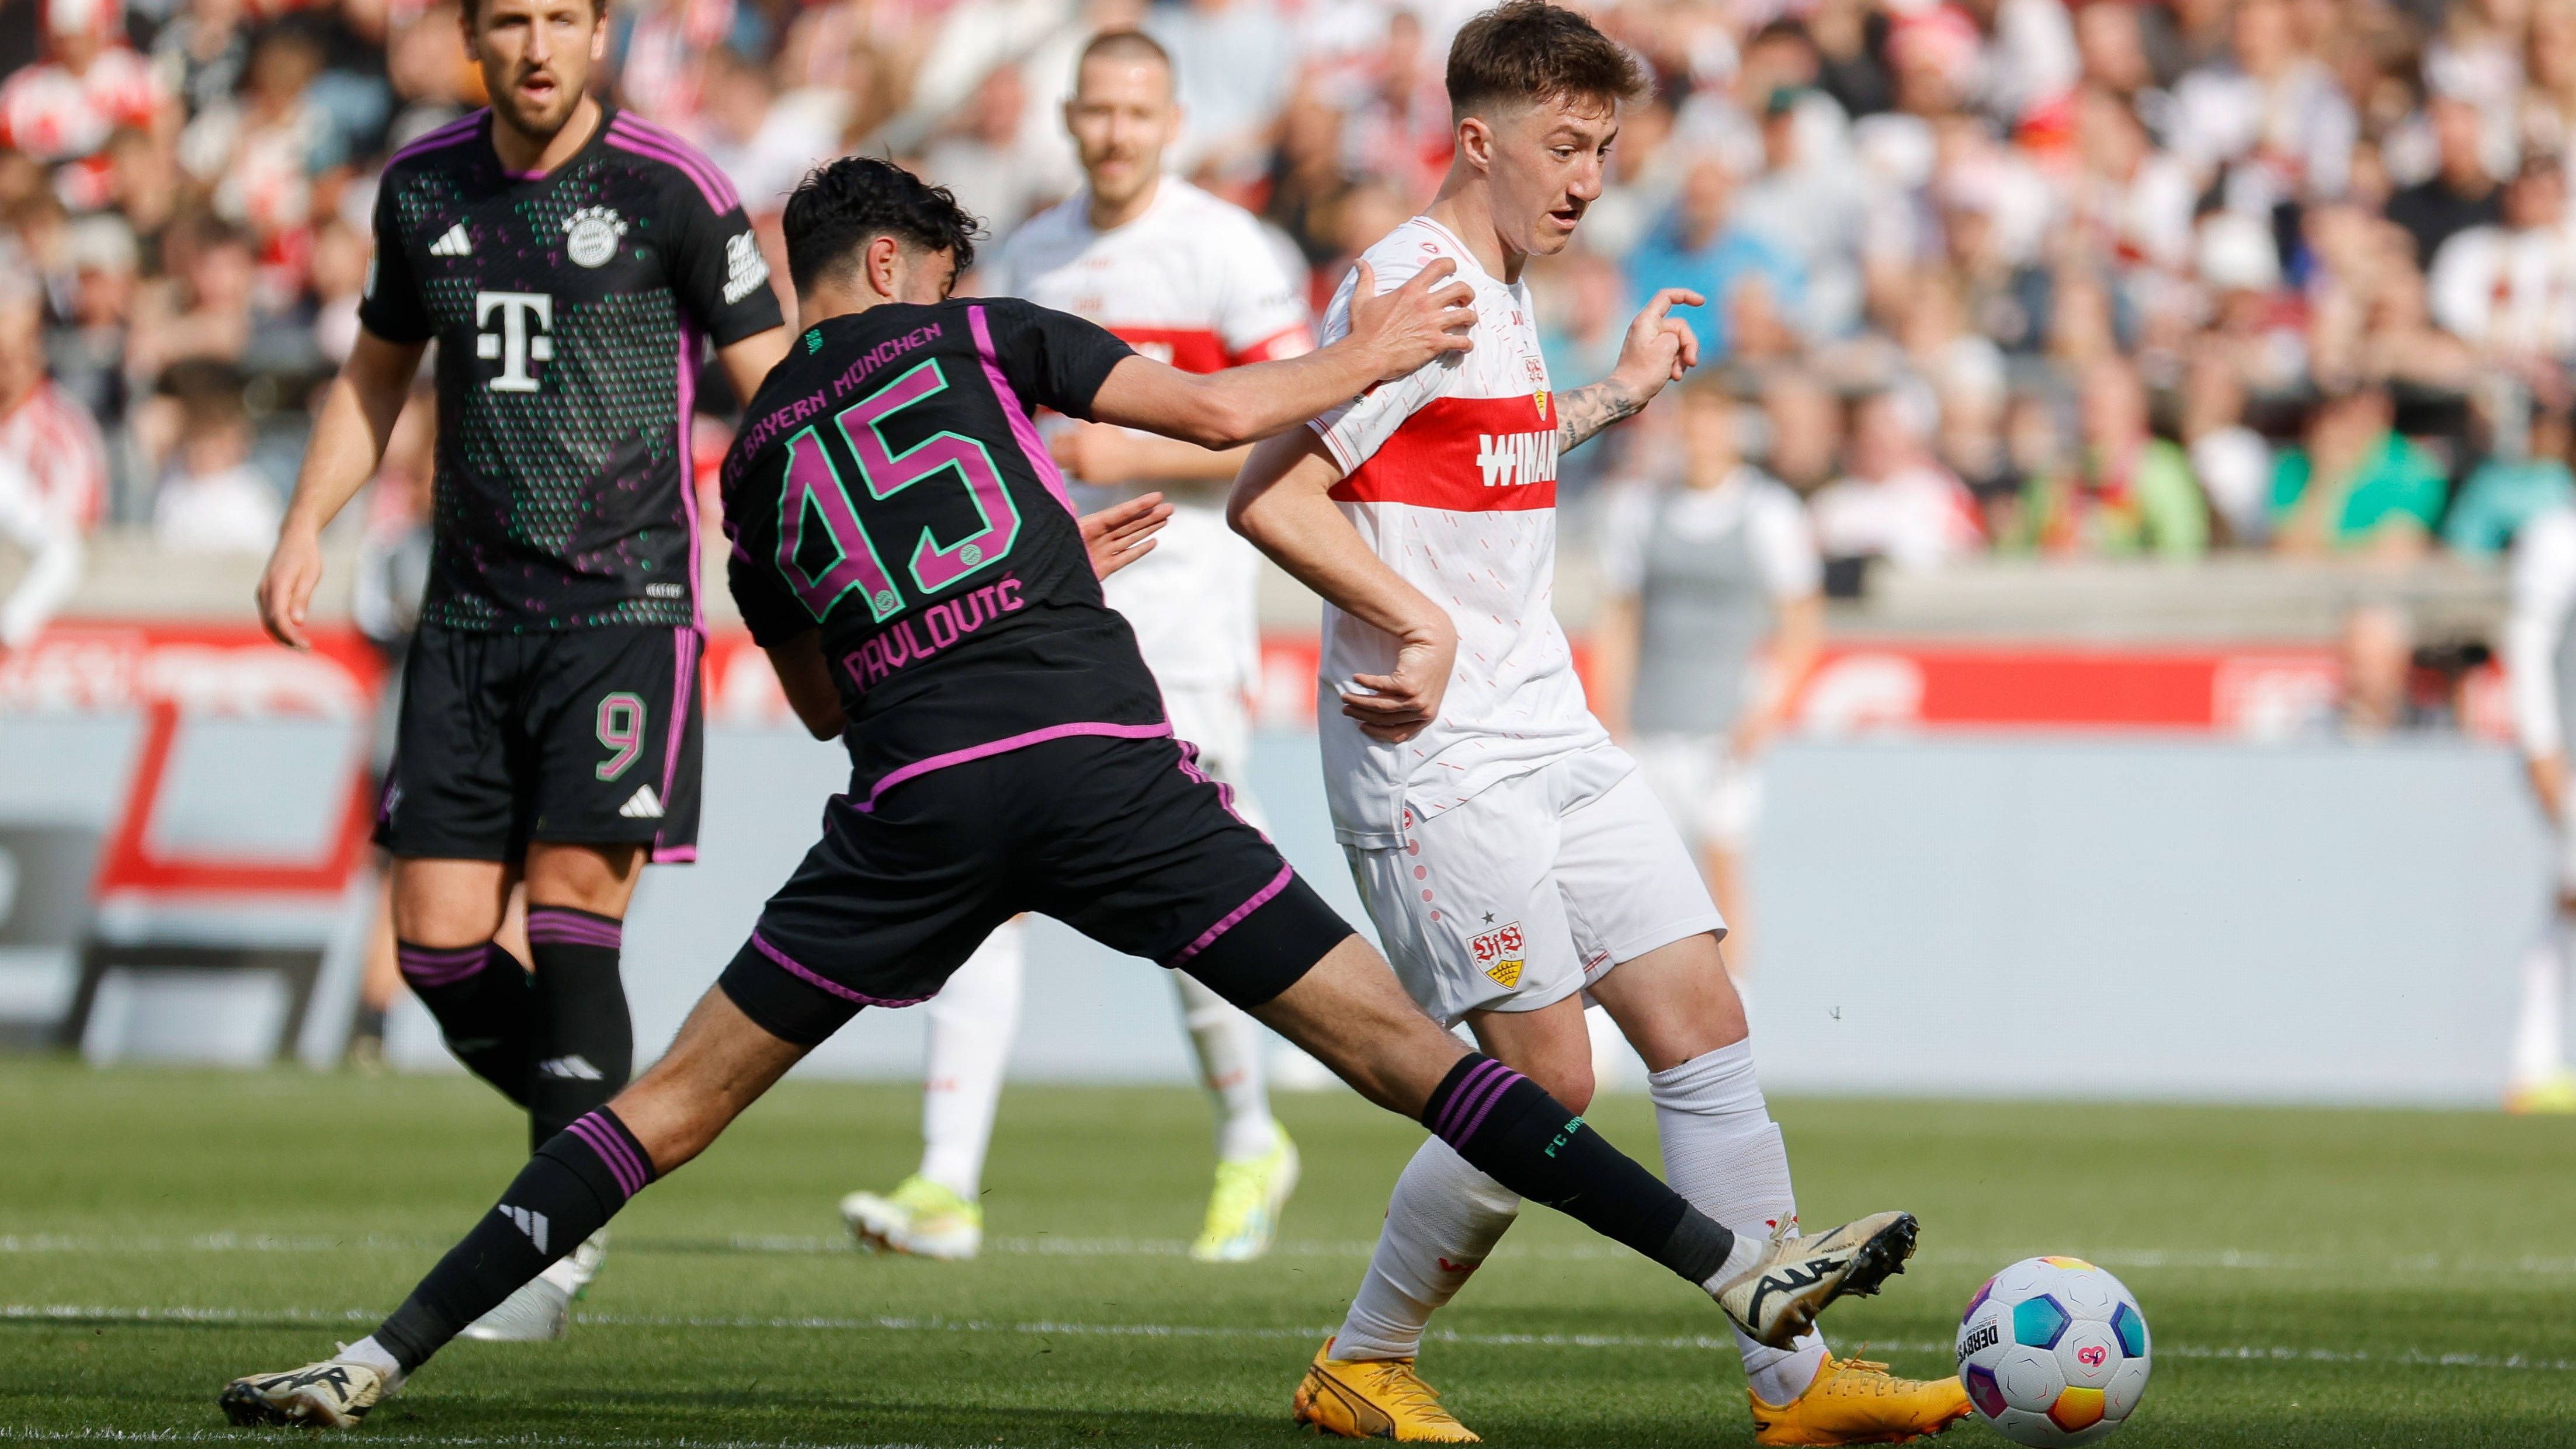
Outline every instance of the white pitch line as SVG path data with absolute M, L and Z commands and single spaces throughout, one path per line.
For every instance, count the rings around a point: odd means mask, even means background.
M 2102 1248 L 2080 1254 L 2089 1261 L 2112 1270 L 2323 1273 L 2365 1271 L 2411 1274 L 2497 1273 L 2524 1276 L 2576 1276 L 2576 1257 L 2531 1255 L 2517 1258 L 2446 1258 L 2440 1255 L 2298 1255 L 2230 1248 Z M 41 1233 L 0 1235 L 0 1254 L 289 1253 L 348 1251 L 435 1252 L 450 1246 L 449 1242 L 375 1235 L 355 1239 L 252 1233 L 221 1233 L 179 1237 L 145 1236 L 113 1238 Z M 706 1239 L 638 1237 L 619 1240 L 625 1252 L 853 1255 L 858 1251 L 846 1237 L 742 1234 Z M 1183 1258 L 1190 1249 L 1185 1241 L 1041 1236 L 988 1238 L 982 1251 L 1001 1256 Z M 1628 1249 L 1605 1244 L 1505 1245 L 1495 1256 L 1502 1261 L 1608 1261 L 1635 1257 Z M 1920 1250 L 1912 1261 L 1925 1267 L 1985 1268 L 2009 1261 L 2013 1250 L 1949 1247 Z M 1366 1259 L 1372 1242 L 1283 1241 L 1272 1248 L 1273 1256 L 1288 1258 Z
M 1020 1322 L 892 1316 L 715 1316 L 581 1313 L 574 1320 L 594 1326 L 779 1331 L 992 1334 L 1045 1337 L 1292 1340 L 1309 1343 L 1332 1331 L 1331 1327 L 1234 1327 L 1217 1325 L 1125 1324 L 1041 1320 Z M 2207 1345 L 2159 1343 L 2152 1350 L 2156 1357 L 2218 1362 L 2339 1364 L 2558 1373 L 2576 1372 L 2576 1359 L 2433 1352 L 2412 1348 L 2388 1352 L 2265 1345 Z M 327 1310 L 0 1304 L 0 1320 L 77 1322 L 212 1323 L 251 1327 L 374 1321 L 379 1313 L 364 1309 Z M 1464 1346 L 1572 1348 L 1724 1352 L 1735 1349 L 1733 1337 L 1530 1333 L 1464 1333 L 1434 1328 L 1425 1337 Z M 1952 1351 L 1948 1340 L 1868 1340 L 1855 1348 L 1931 1354 Z

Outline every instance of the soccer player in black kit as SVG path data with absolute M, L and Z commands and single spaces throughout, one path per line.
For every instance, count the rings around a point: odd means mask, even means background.
M 725 468 L 732 589 L 801 717 L 817 737 L 842 737 L 854 761 L 849 791 L 826 804 L 820 838 L 658 1063 L 633 1085 L 541 1147 L 498 1202 L 373 1334 L 324 1362 L 232 1382 L 220 1401 L 236 1424 L 350 1425 L 461 1330 L 603 1224 L 635 1193 L 692 1158 L 803 1055 L 863 1009 L 926 1000 L 994 927 L 1023 910 L 1051 913 L 1116 949 L 1186 971 L 1311 1052 L 1376 1104 L 1418 1118 L 1481 1169 L 1699 1283 L 1757 1339 L 1784 1343 L 1839 1294 L 1874 1291 L 1912 1249 L 1912 1219 L 1885 1213 L 1815 1238 L 1740 1239 L 1699 1213 L 1537 1086 L 1442 1031 L 1408 999 L 1385 963 L 1304 884 L 1175 740 L 1127 623 L 1104 605 L 1096 574 L 1144 523 L 1129 513 L 1090 549 L 1030 419 L 1037 406 L 1225 448 L 1288 428 L 1325 406 L 1466 345 L 1467 295 L 1440 262 L 1384 297 L 1363 270 L 1349 336 L 1298 359 L 1193 376 L 1144 358 L 1096 325 L 1017 300 L 947 298 L 972 249 L 974 226 L 949 196 L 885 161 L 849 157 L 815 172 L 790 200 L 784 222 L 804 332 L 752 402 Z
M 373 472 L 428 342 L 437 341 L 438 430 L 432 571 L 404 677 L 395 753 L 375 837 L 390 854 L 400 969 L 461 1061 L 529 1112 L 532 1144 L 543 1144 L 626 1084 L 632 1033 L 619 968 L 623 918 L 644 862 L 693 859 L 699 806 L 699 532 L 689 448 L 692 389 L 708 341 L 740 396 L 748 396 L 788 346 L 780 310 L 743 208 L 716 167 L 669 134 L 590 96 L 588 71 L 606 44 L 605 0 L 465 0 L 461 24 L 493 103 L 397 151 L 382 175 L 360 337 L 326 401 L 259 597 L 264 623 L 281 642 L 304 648 L 307 604 L 321 570 L 318 533 Z M 474 1329 L 477 1338 L 558 1337 L 603 1245 L 590 1243 Z M 526 887 L 529 963 L 494 942 L 514 880 Z

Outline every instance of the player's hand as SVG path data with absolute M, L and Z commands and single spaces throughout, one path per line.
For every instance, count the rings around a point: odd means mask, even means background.
M 1455 662 L 1457 642 L 1454 626 L 1445 618 L 1401 640 L 1392 672 L 1384 675 L 1355 674 L 1352 681 L 1358 688 L 1340 693 L 1344 715 L 1358 722 L 1364 733 L 1381 742 L 1399 742 L 1416 736 L 1436 718 Z
M 1360 261 L 1350 307 L 1350 339 L 1378 359 L 1377 379 L 1384 381 L 1406 376 L 1444 355 L 1469 351 L 1476 317 L 1471 286 L 1451 279 L 1457 269 L 1455 260 L 1441 256 L 1393 291 L 1380 296 L 1372 266 Z
M 1614 376 L 1650 398 L 1668 382 L 1679 380 L 1687 369 L 1697 365 L 1700 353 L 1698 337 L 1686 321 L 1668 315 L 1674 306 L 1696 307 L 1705 304 L 1703 294 L 1684 288 L 1660 289 L 1633 321 L 1626 334 Z
M 1165 526 L 1175 511 L 1158 491 L 1113 505 L 1077 519 L 1096 577 L 1103 579 L 1154 550 L 1153 536 Z
M 312 594 L 324 571 L 318 534 L 290 524 L 282 533 L 257 588 L 257 601 L 263 628 L 279 643 L 302 651 L 312 647 L 305 630 Z
M 1048 441 L 1051 457 L 1067 475 L 1086 482 L 1111 483 L 1134 477 L 1136 470 L 1133 462 L 1134 450 L 1125 430 L 1114 425 L 1080 422 L 1054 430 Z

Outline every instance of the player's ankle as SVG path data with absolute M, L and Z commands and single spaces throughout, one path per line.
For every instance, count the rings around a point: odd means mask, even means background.
M 1266 1110 L 1258 1113 L 1244 1113 L 1229 1117 L 1220 1132 L 1219 1157 L 1225 1161 L 1248 1161 L 1264 1157 L 1275 1151 L 1284 1135 L 1275 1119 Z

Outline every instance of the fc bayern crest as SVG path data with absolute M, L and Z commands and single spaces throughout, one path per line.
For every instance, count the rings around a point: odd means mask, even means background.
M 601 206 L 584 208 L 572 214 L 564 223 L 567 255 L 571 261 L 586 268 L 595 268 L 607 263 L 615 254 L 619 242 L 628 226 L 613 208 Z

